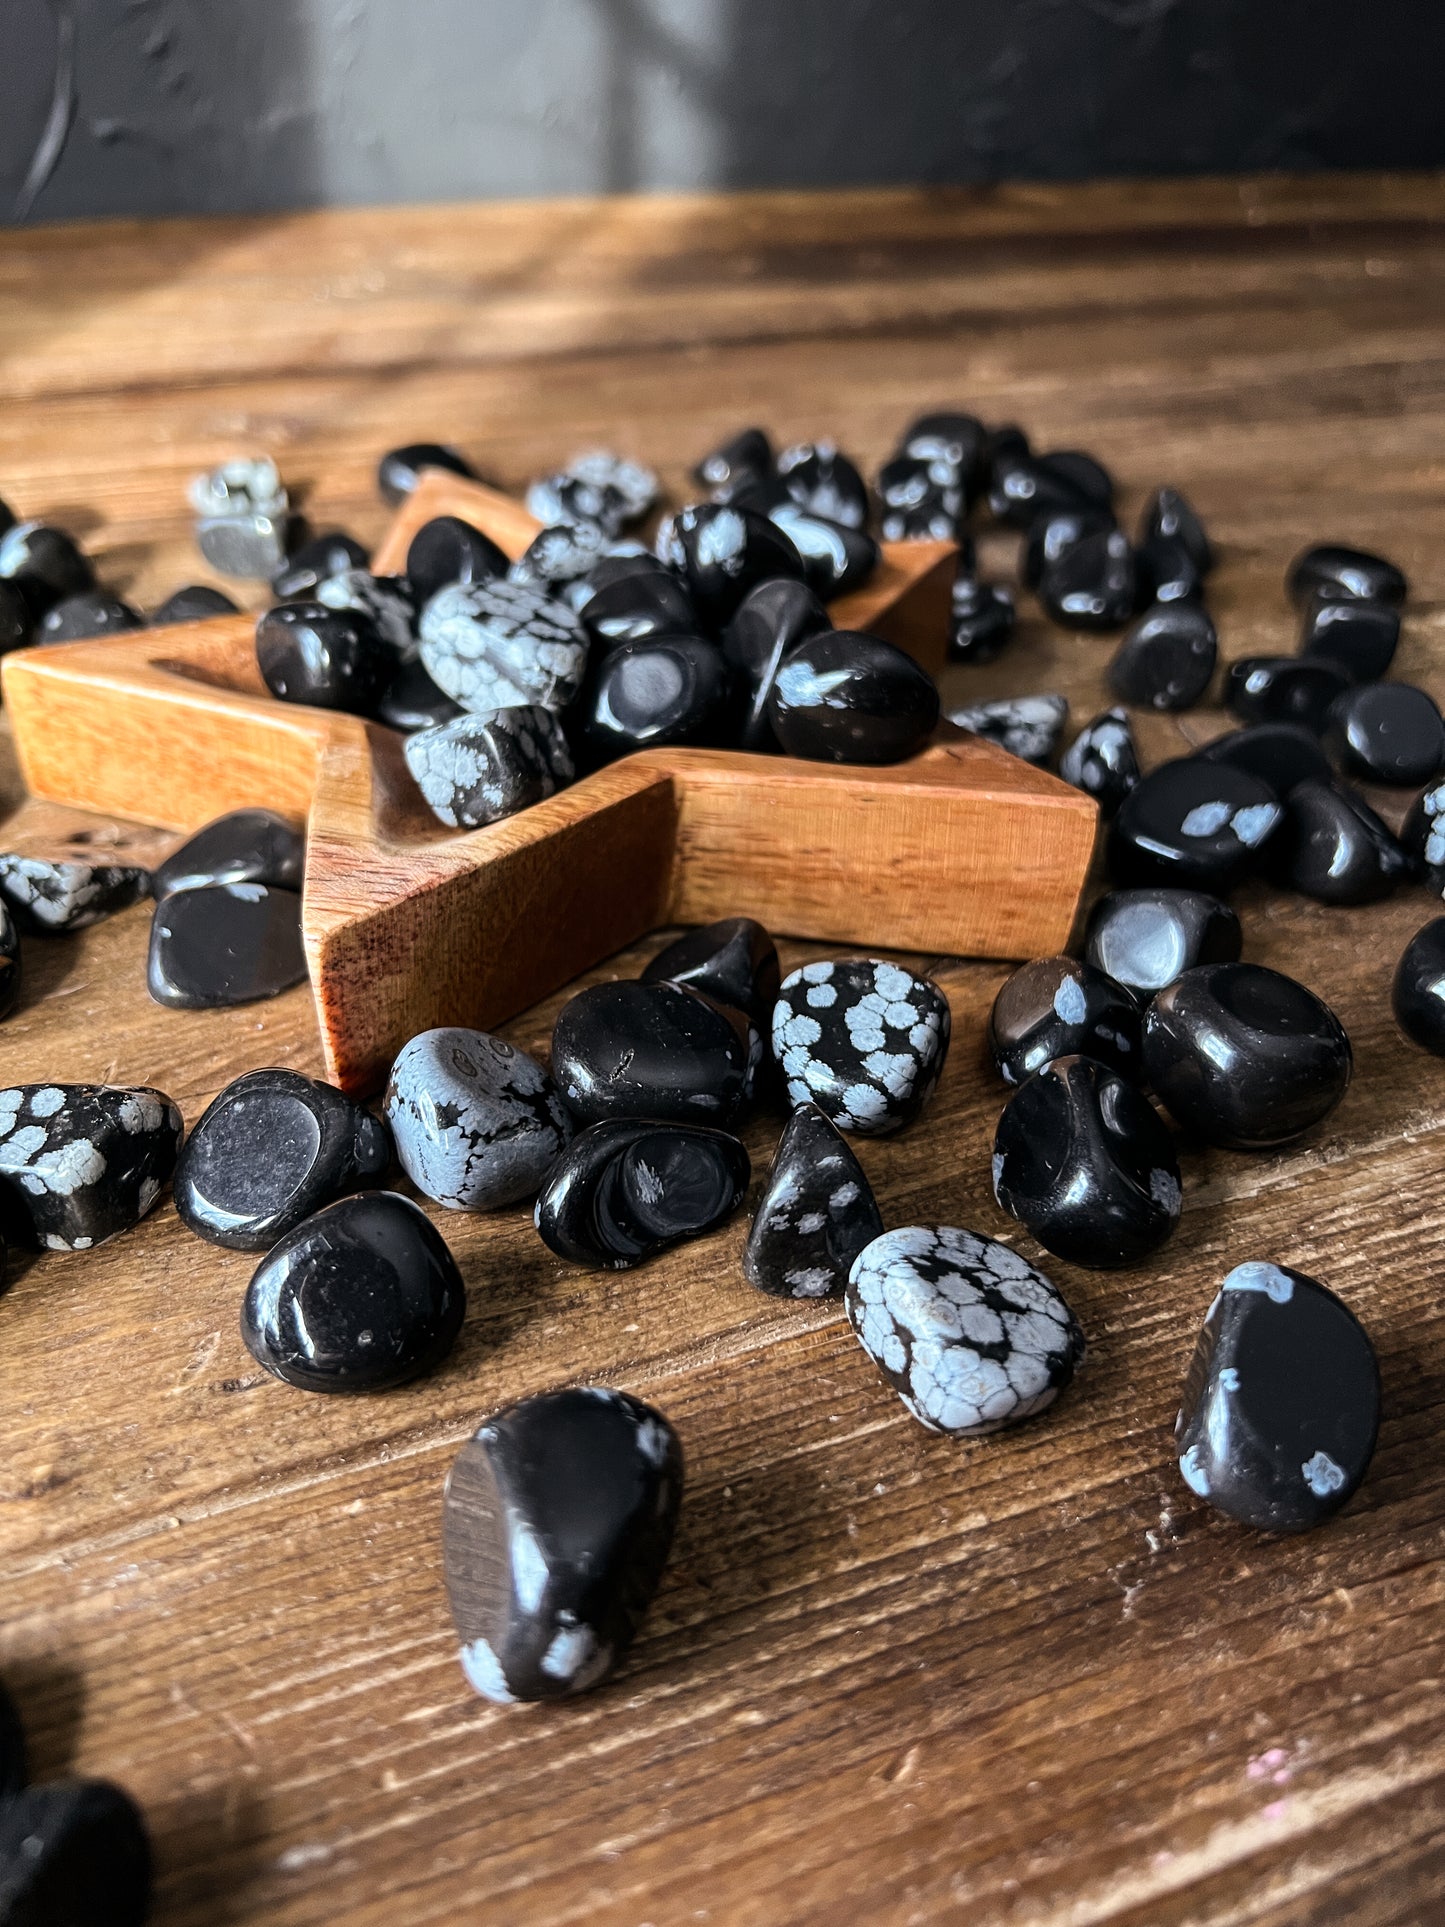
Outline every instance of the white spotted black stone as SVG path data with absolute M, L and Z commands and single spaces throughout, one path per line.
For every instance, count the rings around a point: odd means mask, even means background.
M 1259 866 L 1265 847 L 1284 819 L 1284 811 L 1275 791 L 1261 778 L 1231 763 L 1191 757 L 1171 760 L 1150 771 L 1127 796 L 1114 819 L 1108 841 L 1108 863 L 1115 882 L 1127 885 L 1163 884 L 1196 888 L 1220 894 Z
M 17 1005 L 22 979 L 22 959 L 18 933 L 13 919 L 4 901 L 0 898 L 0 1020 L 9 1015 Z
M 1322 1524 L 1349 1501 L 1365 1476 L 1377 1439 L 1381 1387 L 1373 1344 L 1355 1315 L 1325 1286 L 1299 1271 L 1266 1260 L 1251 1260 L 1230 1271 L 1206 1316 L 1187 1377 L 1175 1432 L 1180 1474 L 1190 1490 L 1221 1512 L 1252 1528 L 1273 1533 L 1298 1533 Z
M 401 446 L 388 450 L 380 459 L 377 472 L 378 491 L 386 503 L 395 507 L 414 491 L 423 472 L 429 468 L 437 468 L 467 479 L 477 479 L 475 471 L 457 450 L 445 445 L 423 443 Z
M 1306 607 L 1299 652 L 1305 659 L 1330 663 L 1341 669 L 1352 682 L 1370 682 L 1387 676 L 1400 640 L 1401 620 L 1399 609 L 1388 602 L 1333 598 L 1319 595 Z
M 585 577 L 605 553 L 608 543 L 607 533 L 591 521 L 558 522 L 541 530 L 507 572 L 510 580 L 524 584 L 554 590 Z
M 87 1250 L 133 1227 L 150 1211 L 173 1172 L 183 1130 L 181 1112 L 163 1092 L 147 1087 L 115 1087 L 92 1084 L 27 1084 L 0 1090 L 0 1215 L 8 1234 L 54 1251 Z
M 197 886 L 173 891 L 155 908 L 147 961 L 147 987 L 154 1001 L 178 1010 L 232 1007 L 268 999 L 305 980 L 307 968 L 301 932 L 301 893 L 250 881 Z
M 772 1016 L 772 1044 L 793 1106 L 814 1103 L 838 1128 L 864 1135 L 883 1135 L 903 1128 L 917 1118 L 938 1083 L 950 1041 L 951 1017 L 948 1001 L 936 986 L 893 963 L 874 959 L 850 959 L 807 964 L 784 979 Z
M 1438 895 L 1445 895 L 1445 783 L 1428 785 L 1411 806 L 1401 827 L 1400 842 L 1408 854 L 1420 866 L 1426 885 Z
M 8 1927 L 141 1927 L 151 1911 L 152 1857 L 145 1822 L 135 1802 L 121 1788 L 100 1780 L 65 1780 L 28 1786 L 0 1806 L 0 1920 Z
M 145 626 L 144 620 L 136 610 L 108 590 L 95 588 L 66 597 L 47 612 L 41 621 L 35 639 L 37 643 L 46 644 L 98 638 L 139 630 Z
M 864 528 L 833 522 L 790 501 L 772 507 L 768 518 L 787 535 L 803 561 L 808 583 L 824 602 L 849 593 L 863 585 L 877 568 L 881 553 L 877 544 Z
M 545 799 L 573 780 L 574 768 L 569 747 L 555 716 L 542 706 L 527 705 L 474 713 L 465 712 L 445 723 L 407 735 L 404 747 L 405 761 L 429 807 L 442 823 L 454 828 L 471 829 L 493 823 Z
M 1372 553 L 1337 544 L 1318 544 L 1302 552 L 1291 564 L 1285 581 L 1289 595 L 1301 607 L 1317 596 L 1375 601 L 1397 606 L 1405 600 L 1409 582 L 1397 565 Z
M 1116 707 L 1102 713 L 1085 726 L 1062 756 L 1058 771 L 1064 780 L 1094 798 L 1105 816 L 1113 816 L 1141 777 L 1137 748 L 1126 709 Z
M 684 1461 L 676 1432 L 659 1412 L 624 1393 L 593 1387 L 571 1387 L 531 1396 L 498 1412 L 461 1448 L 448 1474 L 443 1504 L 443 1567 L 464 1676 L 476 1693 L 497 1704 L 563 1699 L 595 1687 L 617 1666 L 633 1639 L 664 1570 L 682 1498 Z
M 841 1293 L 855 1258 L 885 1227 L 862 1167 L 840 1132 L 815 1105 L 804 1105 L 795 1110 L 783 1132 L 749 1232 L 742 1259 L 744 1276 L 758 1289 L 775 1296 L 810 1299 Z
M 954 724 L 988 740 L 1025 761 L 1042 766 L 1054 756 L 1068 713 L 1067 700 L 1059 694 L 1045 693 L 968 706 L 947 713 Z
M 502 579 L 446 586 L 429 600 L 420 619 L 421 655 L 428 672 L 439 687 L 474 713 L 534 705 L 555 711 L 563 710 L 577 693 L 586 665 L 588 645 L 584 629 L 567 605 L 530 586 Z
M 94 863 L 76 859 L 49 859 L 8 853 L 0 855 L 0 895 L 21 931 L 38 934 L 61 934 L 93 925 L 151 894 L 151 873 L 135 865 Z
M 703 1235 L 720 1225 L 742 1202 L 750 1177 L 750 1160 L 741 1140 L 711 1127 L 635 1118 L 617 1118 L 591 1125 L 579 1133 L 551 1169 L 535 1205 L 534 1222 L 545 1244 L 563 1258 L 591 1269 L 623 1269 L 638 1264 L 681 1241 Z
M 971 573 L 958 575 L 951 592 L 948 652 L 951 661 L 982 665 L 999 656 L 1013 637 L 1016 623 L 1016 609 L 1012 593 L 1005 586 L 981 581 Z
M 1182 711 L 1202 700 L 1213 676 L 1218 658 L 1217 636 L 1213 622 L 1201 604 L 1188 599 L 1159 603 L 1128 628 L 1106 672 L 1112 692 L 1123 701 L 1161 711 Z M 1267 720 L 1263 714 L 1245 720 Z
M 573 1125 L 550 1076 L 531 1057 L 494 1035 L 453 1027 L 428 1030 L 409 1040 L 394 1061 L 384 1103 L 400 1163 L 422 1192 L 451 1209 L 482 1211 L 499 1208 L 533 1195 L 572 1136 Z
M 368 616 L 383 640 L 392 647 L 401 663 L 414 658 L 417 652 L 416 626 L 418 615 L 418 598 L 414 587 L 406 576 L 379 577 L 362 568 L 352 568 L 322 579 L 315 589 L 315 599 L 324 606 L 340 611 L 353 611 Z
M 330 531 L 310 538 L 289 553 L 284 563 L 271 578 L 271 591 L 279 601 L 313 596 L 323 581 L 351 570 L 365 571 L 368 566 L 368 553 L 360 543 L 342 531 Z
M 866 526 L 869 506 L 867 485 L 855 465 L 830 440 L 792 445 L 779 453 L 775 470 L 790 500 L 811 516 L 861 532 Z
M 1056 1057 L 1077 1054 L 1092 1057 L 1137 1081 L 1141 1074 L 1141 1013 L 1136 995 L 1091 964 L 1061 955 L 1024 964 L 1005 981 L 993 1003 L 988 1026 L 988 1045 L 1004 1082 L 1017 1086 Z
M 305 1218 L 350 1190 L 379 1181 L 390 1166 L 393 1145 L 386 1125 L 330 1085 L 285 1068 L 265 1068 L 246 1073 L 226 1086 L 207 1108 L 185 1142 L 176 1167 L 172 1190 L 179 1217 L 196 1236 L 229 1249 L 264 1252 Z
M 1070 1382 L 1085 1353 L 1084 1335 L 1058 1288 L 1009 1247 L 966 1230 L 949 1227 L 907 1227 L 885 1233 L 866 1247 L 853 1264 L 844 1299 L 854 1334 L 913 1415 L 928 1429 L 960 1437 L 991 1433 L 1044 1411 Z

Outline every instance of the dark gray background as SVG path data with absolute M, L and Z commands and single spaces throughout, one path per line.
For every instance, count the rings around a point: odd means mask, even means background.
M 79 107 L 69 145 L 35 209 L 36 218 L 642 189 L 986 180 L 1283 168 L 1420 166 L 1445 164 L 1445 0 L 671 0 L 3 0 L 5 57 L 0 66 L 0 219 L 5 219 L 46 113 L 55 37 L 50 5 L 68 5 L 77 27 Z

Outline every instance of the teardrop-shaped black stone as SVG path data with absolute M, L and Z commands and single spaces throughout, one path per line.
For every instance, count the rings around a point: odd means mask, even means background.
M 1129 628 L 1109 666 L 1108 679 L 1112 692 L 1127 702 L 1164 711 L 1180 711 L 1201 701 L 1213 676 L 1217 660 L 1217 638 L 1213 622 L 1202 605 L 1186 600 L 1157 605 Z
M 642 983 L 671 982 L 704 994 L 713 1001 L 745 1012 L 757 1025 L 768 1025 L 780 987 L 780 965 L 775 943 L 762 924 L 748 917 L 733 917 L 689 931 L 656 954 L 641 974 Z
M 1332 904 L 1359 904 L 1379 900 L 1414 874 L 1415 865 L 1387 826 L 1356 791 L 1335 780 L 1308 779 L 1295 786 L 1286 799 L 1286 820 L 1270 846 L 1269 861 L 1274 874 L 1290 887 L 1315 900 Z
M 841 1293 L 858 1253 L 884 1231 L 883 1220 L 861 1165 L 841 1133 L 818 1107 L 810 1104 L 796 1108 L 783 1131 L 745 1245 L 742 1262 L 744 1275 L 755 1287 L 772 1295 L 808 1299 Z
M 508 556 L 495 541 L 468 523 L 452 516 L 441 516 L 426 522 L 412 539 L 407 554 L 405 572 L 421 605 L 440 589 L 455 583 L 474 584 L 507 575 L 510 565 Z
M 1095 799 L 1106 817 L 1114 815 L 1141 778 L 1137 749 L 1126 710 L 1117 707 L 1100 714 L 1082 729 L 1060 761 L 1059 772 L 1063 779 Z

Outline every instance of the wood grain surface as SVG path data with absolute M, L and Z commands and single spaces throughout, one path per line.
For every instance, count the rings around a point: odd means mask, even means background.
M 249 1261 L 192 1241 L 169 1208 L 101 1252 L 21 1264 L 0 1309 L 0 1668 L 26 1714 L 38 1774 L 106 1773 L 136 1792 L 156 1834 L 162 1927 L 378 1927 L 969 1922 L 970 1927 L 1431 1927 L 1445 1918 L 1445 1323 L 1440 1294 L 1445 1065 L 1405 1046 L 1389 1020 L 1387 982 L 1404 939 L 1439 906 L 1419 890 L 1368 909 L 1329 912 L 1253 884 L 1239 893 L 1248 957 L 1292 970 L 1335 1004 L 1355 1041 L 1357 1082 L 1327 1124 L 1283 1154 L 1251 1157 L 1185 1147 L 1182 1228 L 1150 1266 L 1108 1276 L 1045 1261 L 1086 1325 L 1092 1353 L 1073 1390 L 1038 1424 L 968 1445 L 923 1434 L 864 1357 L 835 1307 L 761 1300 L 738 1273 L 743 1222 L 629 1275 L 575 1272 L 542 1248 L 524 1211 L 443 1219 L 472 1295 L 462 1340 L 435 1378 L 378 1399 L 308 1398 L 259 1375 L 236 1329 Z M 82 532 L 108 581 L 147 604 L 201 570 L 188 543 L 184 480 L 207 462 L 269 448 L 318 521 L 380 536 L 373 458 L 390 441 L 450 438 L 508 490 L 580 447 L 609 442 L 659 465 L 672 489 L 711 439 L 751 418 L 790 438 L 830 432 L 871 467 L 912 411 L 956 402 L 1105 458 L 1135 504 L 1159 480 L 1188 490 L 1223 552 L 1211 596 L 1227 658 L 1293 646 L 1282 572 L 1308 539 L 1354 539 L 1398 558 L 1415 583 L 1397 670 L 1445 698 L 1445 181 L 1409 178 L 427 210 L 10 233 L 0 254 L 0 496 Z M 582 1704 L 520 1712 L 477 1703 L 457 1672 L 440 1571 L 440 1484 L 460 1440 L 501 1400 L 573 1377 L 619 1384 L 661 1405 L 683 1436 L 690 1480 L 674 1559 L 624 1675 Z M 1274 1543 L 1214 1517 L 1177 1479 L 1168 1436 L 1193 1335 L 1223 1271 L 1245 1257 L 1274 1257 L 1322 1277 L 1360 1313 L 1381 1352 L 1386 1411 L 1374 1470 L 1353 1505 L 1321 1533 Z M 228 1078 L 263 1062 L 320 1068 L 307 992 L 236 1012 L 172 1013 L 147 1002 L 143 906 L 75 940 L 27 943 L 24 1004 L 0 1031 L 5 1079 L 105 1077 L 162 1084 L 192 1120 Z M 1005 967 L 933 957 L 956 1027 L 940 1093 L 913 1132 L 860 1147 L 887 1221 L 963 1223 L 1039 1253 L 990 1201 L 987 1156 L 1002 1092 L 983 1062 L 982 1022 Z M 1060 688 L 1082 721 L 1100 707 L 1109 642 L 1052 631 L 1029 600 L 1015 650 L 985 670 L 949 672 L 948 699 Z M 1224 727 L 1206 708 L 1140 728 L 1151 757 Z M 37 844 L 78 819 L 31 804 L 3 835 Z M 507 1028 L 517 1042 L 545 1045 L 556 995 Z M 782 1118 L 748 1127 L 760 1171 Z M 985 566 L 1010 568 L 1012 544 L 988 538 Z M 592 974 L 634 973 L 652 942 Z

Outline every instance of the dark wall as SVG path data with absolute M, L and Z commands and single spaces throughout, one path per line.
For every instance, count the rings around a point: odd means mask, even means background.
M 0 209 L 9 206 L 48 105 L 56 34 L 52 9 L 69 9 L 76 31 L 77 108 L 69 143 L 35 210 L 38 217 L 667 188 L 1077 177 L 1102 174 L 1445 165 L 1445 0 L 918 0 L 4 0 L 7 60 L 0 67 Z

